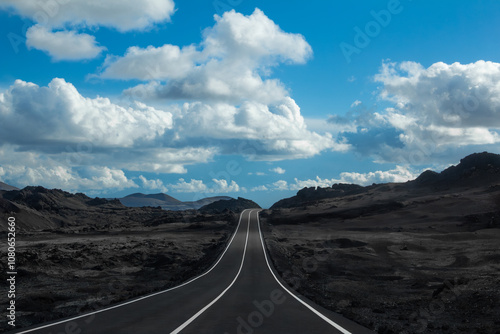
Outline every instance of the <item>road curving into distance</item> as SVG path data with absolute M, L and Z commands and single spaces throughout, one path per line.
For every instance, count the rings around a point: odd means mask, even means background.
M 116 334 L 181 333 L 251 334 L 255 333 L 284 334 L 302 333 L 313 334 L 327 333 L 360 334 L 373 332 L 339 315 L 318 306 L 295 292 L 286 285 L 274 270 L 265 249 L 258 216 L 259 209 L 242 211 L 236 231 L 222 255 L 210 269 L 201 275 L 176 287 L 133 300 L 95 312 L 30 328 L 15 331 L 11 333 L 84 334 Z

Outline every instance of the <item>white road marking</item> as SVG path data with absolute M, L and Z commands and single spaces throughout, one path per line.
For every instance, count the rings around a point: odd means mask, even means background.
M 248 241 L 249 233 L 250 221 L 252 210 L 249 214 L 248 219 L 247 233 L 245 243 L 242 259 L 238 273 L 230 284 L 221 294 L 195 314 L 189 319 L 176 329 L 170 333 L 172 334 L 178 334 L 191 323 L 199 316 L 214 304 L 233 286 L 240 274 L 242 270 L 244 264 Z
M 283 285 L 278 279 L 274 273 L 272 269 L 268 260 L 267 254 L 265 250 L 265 247 L 262 234 L 260 227 L 260 220 L 257 212 L 257 219 L 259 231 L 262 247 L 266 261 L 268 267 L 273 276 L 280 286 L 286 291 L 293 297 L 326 322 L 338 330 L 345 334 L 353 334 L 336 323 L 331 320 L 308 304 L 303 301 L 294 294 Z
M 128 305 L 151 297 L 155 296 L 177 289 L 193 282 L 206 275 L 212 271 L 216 267 L 223 257 L 232 243 L 239 229 L 244 212 L 250 209 L 246 209 L 241 213 L 237 228 L 230 241 L 226 248 L 218 260 L 209 270 L 202 274 L 184 283 L 174 287 L 142 297 L 110 307 L 100 310 L 88 313 L 68 319 L 57 322 L 51 324 L 45 325 L 17 333 L 18 334 L 28 333 L 42 329 L 54 326 L 86 317 Z M 247 231 L 247 239 L 248 237 L 248 229 Z

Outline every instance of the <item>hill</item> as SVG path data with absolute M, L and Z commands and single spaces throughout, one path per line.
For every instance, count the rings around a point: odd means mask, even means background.
M 57 189 L 49 189 L 39 186 L 30 186 L 20 190 L 13 190 L 0 193 L 0 216 L 5 217 L 14 213 L 18 222 L 18 227 L 24 230 L 54 229 L 68 227 L 94 227 L 110 224 L 116 219 L 122 219 L 118 217 L 119 211 L 126 209 L 119 201 L 99 198 L 91 198 L 81 193 L 73 194 Z
M 482 186 L 486 186 L 500 182 L 500 155 L 486 152 L 472 154 L 460 160 L 459 164 L 450 167 L 439 173 L 429 170 L 424 172 L 414 180 L 406 183 L 395 184 L 401 191 L 412 192 L 421 190 L 426 191 L 430 188 L 436 190 L 449 190 Z M 290 208 L 307 205 L 321 200 L 337 198 L 354 195 L 372 192 L 379 192 L 383 193 L 387 188 L 387 184 L 376 184 L 365 187 L 353 184 L 335 184 L 330 187 L 323 188 L 319 187 L 302 188 L 295 196 L 281 200 L 272 205 L 270 209 Z
M 122 204 L 128 207 L 160 207 L 165 210 L 179 211 L 192 209 L 196 210 L 205 205 L 221 200 L 228 200 L 233 198 L 231 197 L 223 196 L 209 197 L 194 201 L 189 201 L 183 202 L 173 197 L 163 193 L 146 195 L 141 193 L 135 193 L 119 199 Z
M 339 313 L 379 333 L 500 333 L 500 323 L 492 321 L 500 311 L 500 296 L 498 275 L 500 227 L 500 155 L 483 152 L 467 156 L 456 165 L 439 172 L 425 171 L 417 179 L 404 183 L 375 184 L 365 187 L 350 185 L 335 185 L 325 188 L 304 188 L 294 197 L 277 202 L 272 209 L 261 211 L 261 225 L 268 251 L 278 272 L 289 285 L 297 287 L 299 292 L 326 308 Z M 421 311 L 437 304 L 441 305 L 438 313 L 420 317 Z
M 487 185 L 496 182 L 500 179 L 500 155 L 484 152 L 472 154 L 460 160 L 458 165 L 449 167 L 440 173 L 429 171 L 425 171 L 415 180 L 409 184 L 420 186 L 430 186 L 442 188 L 451 187 L 466 187 L 483 185 Z
M 19 189 L 13 186 L 12 186 L 0 181 L 0 191 L 6 191 L 15 190 L 19 190 Z
M 246 209 L 261 208 L 258 204 L 250 200 L 239 197 L 237 198 L 239 199 L 222 200 L 211 203 L 200 208 L 199 211 L 203 213 L 221 213 L 225 211 L 240 212 Z

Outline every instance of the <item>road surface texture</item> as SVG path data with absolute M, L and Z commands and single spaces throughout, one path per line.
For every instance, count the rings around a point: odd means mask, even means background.
M 241 215 L 237 230 L 225 251 L 213 267 L 203 274 L 177 287 L 133 300 L 99 311 L 68 319 L 17 331 L 16 333 L 88 334 L 120 334 L 179 333 L 256 334 L 260 333 L 285 334 L 299 333 L 303 334 L 336 333 L 373 333 L 373 332 L 316 305 L 292 291 L 278 276 L 272 267 L 266 254 L 259 224 L 258 214 L 259 210 L 244 210 Z

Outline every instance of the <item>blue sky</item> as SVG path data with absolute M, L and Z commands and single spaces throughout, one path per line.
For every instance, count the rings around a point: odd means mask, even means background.
M 169 0 L 108 1 L 104 8 L 95 1 L 48 0 L 39 2 L 7 0 L 0 2 L 0 28 L 2 56 L 0 67 L 0 180 L 20 187 L 37 184 L 104 197 L 122 196 L 134 192 L 165 192 L 182 200 L 222 194 L 250 198 L 265 207 L 282 198 L 291 196 L 303 186 L 327 186 L 339 181 L 364 184 L 408 181 L 427 168 L 442 169 L 468 154 L 485 150 L 499 154 L 500 103 L 499 26 L 500 3 L 493 1 L 365 1 L 328 2 L 227 0 L 182 2 Z

